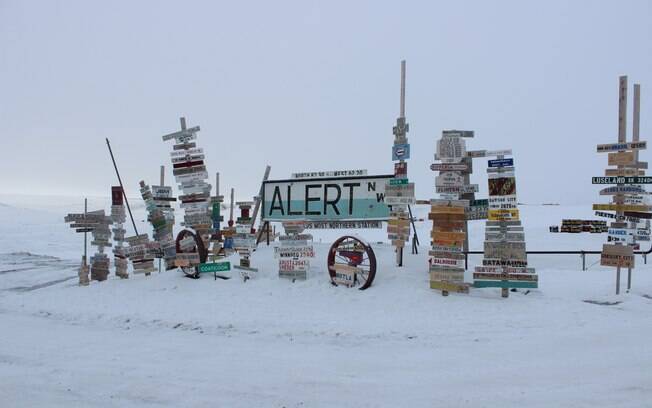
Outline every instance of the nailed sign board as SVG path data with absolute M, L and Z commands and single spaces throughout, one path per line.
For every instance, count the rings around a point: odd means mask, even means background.
M 268 180 L 263 183 L 262 210 L 262 219 L 266 221 L 278 221 L 297 220 L 320 221 L 357 220 L 385 220 L 389 218 L 389 209 L 385 201 L 385 187 L 394 175 L 380 175 L 378 176 L 368 176 L 341 178 L 300 179 L 280 180 Z
M 645 194 L 646 192 L 644 188 L 640 186 L 636 185 L 624 185 L 618 186 L 608 187 L 600 191 L 600 195 L 606 195 L 627 194 L 636 194 L 641 193 Z
M 443 137 L 437 141 L 436 158 L 445 162 L 460 162 L 466 154 L 466 149 L 464 140 L 457 137 Z
M 608 165 L 613 166 L 624 166 L 629 165 L 635 162 L 635 155 L 633 151 L 624 151 L 622 152 L 608 153 Z
M 393 145 L 392 150 L 392 159 L 393 161 L 402 160 L 406 160 L 410 158 L 410 145 L 406 143 L 402 144 L 397 144 Z
M 503 159 L 489 160 L 488 162 L 488 166 L 494 168 L 509 167 L 514 166 L 514 162 L 512 158 L 507 158 L 509 159 Z
M 648 176 L 623 176 L 619 177 L 592 177 L 592 184 L 652 184 L 652 177 Z
M 450 171 L 465 171 L 469 170 L 468 164 L 464 163 L 434 163 L 429 167 L 433 171 L 443 171 L 441 172 Z
M 623 143 L 601 144 L 597 145 L 597 153 L 604 152 L 621 151 L 628 150 L 639 149 L 637 150 L 646 149 L 646 141 L 639 141 L 637 142 Z
M 303 225 L 307 229 L 353 229 L 376 228 L 382 228 L 382 221 L 308 221 Z
M 516 183 L 514 177 L 500 177 L 498 178 L 492 178 L 488 180 L 489 196 L 497 196 L 516 195 Z
M 638 205 L 616 204 L 593 204 L 593 210 L 606 211 L 635 211 L 633 212 L 642 211 L 648 211 L 652 210 L 652 206 L 646 205 Z
M 469 184 L 471 185 L 455 186 L 436 186 L 436 193 L 457 193 L 461 194 L 468 193 L 478 192 L 479 188 L 477 184 Z
M 604 244 L 600 262 L 600 266 L 608 266 L 621 267 L 634 268 L 635 264 L 635 258 L 633 254 L 633 249 L 631 246 L 610 244 Z
M 292 173 L 291 178 L 295 179 L 314 178 L 327 178 L 340 177 L 363 176 L 367 175 L 367 169 L 357 169 L 355 170 L 346 170 L 324 171 L 312 172 Z

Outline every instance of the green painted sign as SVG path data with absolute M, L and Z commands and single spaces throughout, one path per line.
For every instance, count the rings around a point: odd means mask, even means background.
M 232 270 L 229 261 L 224 262 L 208 263 L 203 263 L 198 266 L 199 273 L 210 273 L 228 271 Z
M 390 185 L 404 185 L 408 184 L 408 180 L 407 178 L 404 178 L 400 179 L 391 179 L 390 181 Z
M 488 199 L 479 199 L 475 200 L 471 200 L 470 205 L 472 207 L 488 207 Z

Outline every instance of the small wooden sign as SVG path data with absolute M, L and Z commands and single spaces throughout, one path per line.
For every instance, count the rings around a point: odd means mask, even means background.
M 635 153 L 632 151 L 621 151 L 623 152 L 608 153 L 608 165 L 619 166 L 624 166 L 632 164 L 635 162 Z

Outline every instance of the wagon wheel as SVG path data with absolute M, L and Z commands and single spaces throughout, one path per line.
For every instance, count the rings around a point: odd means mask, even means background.
M 336 274 L 335 265 L 346 265 L 357 268 L 355 274 L 354 285 L 360 285 L 359 290 L 364 290 L 370 287 L 375 277 L 376 269 L 376 260 L 375 255 L 371 247 L 359 239 L 351 236 L 343 236 L 336 240 L 330 248 L 327 261 L 328 265 L 328 269 L 332 284 L 337 286 L 335 280 Z
M 198 252 L 201 263 L 205 263 L 208 256 L 208 252 L 202 240 L 199 235 L 194 233 L 190 230 L 184 229 L 178 235 L 176 239 L 176 253 L 189 253 Z M 184 239 L 188 235 L 192 236 L 195 242 L 195 247 L 192 249 L 185 252 L 181 250 L 180 245 L 180 241 Z M 198 272 L 196 267 L 181 267 L 182 270 L 186 276 L 191 277 L 198 277 Z

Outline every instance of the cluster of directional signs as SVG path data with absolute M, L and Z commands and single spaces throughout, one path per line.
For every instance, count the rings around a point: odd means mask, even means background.
M 611 203 L 593 205 L 596 215 L 612 219 L 608 231 L 608 243 L 603 245 L 600 264 L 617 268 L 616 293 L 620 292 L 620 268 L 628 268 L 628 291 L 631 286 L 631 271 L 635 265 L 634 250 L 640 249 L 639 241 L 650 241 L 650 221 L 652 209 L 644 185 L 652 183 L 652 177 L 645 176 L 645 170 L 648 166 L 647 162 L 639 162 L 639 151 L 647 148 L 646 141 L 639 141 L 639 126 L 640 86 L 634 85 L 634 121 L 632 141 L 627 143 L 626 115 L 627 111 L 627 77 L 622 76 L 619 85 L 619 122 L 618 143 L 598 144 L 597 153 L 607 153 L 609 167 L 605 171 L 605 176 L 592 177 L 592 184 L 608 184 L 613 186 L 601 189 L 600 195 L 611 196 Z

